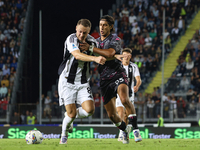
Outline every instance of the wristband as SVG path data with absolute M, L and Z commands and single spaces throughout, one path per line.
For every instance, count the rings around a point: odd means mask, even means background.
M 93 52 L 94 45 L 90 45 L 89 47 L 89 51 Z

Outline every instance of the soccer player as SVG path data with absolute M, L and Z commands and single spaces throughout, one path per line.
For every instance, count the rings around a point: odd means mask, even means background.
M 59 102 L 60 106 L 64 104 L 66 111 L 65 116 L 62 123 L 62 130 L 60 144 L 67 144 L 67 139 L 69 130 L 73 125 L 72 123 L 76 117 L 81 118 L 87 117 L 93 114 L 95 109 L 94 102 L 90 87 L 88 82 L 89 80 L 89 62 L 94 61 L 99 64 L 104 65 L 106 59 L 102 56 L 97 57 L 95 56 L 91 56 L 92 53 L 89 51 L 82 52 L 80 49 L 80 43 L 86 43 L 84 42 L 90 43 L 90 45 L 96 46 L 96 40 L 91 36 L 89 34 L 91 28 L 91 24 L 89 20 L 85 19 L 82 19 L 78 21 L 76 28 L 76 32 L 68 36 L 65 42 L 64 47 L 64 59 L 60 66 L 58 70 L 59 78 L 58 88 L 59 98 Z M 82 106 L 77 109 L 76 106 L 75 101 Z
M 122 50 L 123 59 L 122 63 L 124 68 L 125 68 L 128 79 L 129 93 L 129 98 L 132 104 L 134 105 L 134 92 L 135 94 L 138 90 L 140 86 L 142 81 L 141 80 L 139 70 L 136 64 L 130 61 L 132 56 L 132 50 L 130 48 L 126 48 Z M 116 100 L 116 104 L 117 110 L 118 115 L 123 119 L 126 124 L 127 126 L 128 124 L 128 119 L 126 113 L 125 115 L 125 110 L 123 105 L 119 97 L 119 95 Z M 118 137 L 118 141 L 123 141 L 123 133 L 121 129 Z M 136 80 L 136 84 L 134 87 L 134 77 Z
M 106 57 L 107 59 L 106 63 L 103 65 L 99 65 L 98 70 L 100 74 L 100 87 L 104 104 L 104 106 L 110 119 L 119 129 L 123 131 L 123 143 L 125 144 L 129 143 L 129 134 L 131 129 L 126 124 L 117 114 L 116 109 L 115 102 L 117 94 L 118 94 L 120 98 L 123 105 L 125 106 L 129 121 L 132 125 L 134 130 L 133 131 L 135 137 L 135 141 L 140 141 L 142 140 L 140 134 L 137 124 L 137 118 L 133 104 L 129 101 L 128 80 L 125 70 L 119 60 L 115 58 L 115 55 L 121 53 L 121 42 L 120 38 L 116 35 L 112 34 L 114 23 L 114 18 L 108 15 L 104 15 L 100 20 L 99 25 L 100 33 L 101 37 L 97 39 L 98 48 L 92 46 L 87 43 L 81 44 L 81 49 L 84 50 L 88 50 L 101 55 L 102 56 Z

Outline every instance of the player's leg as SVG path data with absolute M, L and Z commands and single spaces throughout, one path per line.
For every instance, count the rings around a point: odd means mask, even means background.
M 76 108 L 75 101 L 77 98 L 77 91 L 78 93 L 76 86 L 72 84 L 68 83 L 64 77 L 60 76 L 59 82 L 58 85 L 59 100 L 59 104 L 60 106 L 64 105 L 67 113 L 65 113 L 65 117 L 63 119 L 62 126 L 62 130 L 60 144 L 67 144 L 67 141 L 69 129 L 76 116 Z
M 124 106 L 123 106 L 119 97 L 120 96 L 117 96 L 116 101 L 116 109 L 119 116 L 123 121 L 124 119 L 124 115 L 125 111 L 124 110 Z M 119 131 L 118 141 L 123 141 L 123 132 L 124 131 L 120 130 Z
M 129 87 L 125 84 L 121 84 L 118 86 L 118 90 L 117 91 L 122 103 L 126 109 L 126 113 L 128 117 L 129 123 L 132 125 L 135 138 L 136 143 L 137 142 L 142 140 L 140 134 L 137 123 L 137 118 L 135 108 L 134 106 L 129 99 L 128 88 Z
M 90 83 L 86 83 L 86 84 L 80 86 L 79 89 L 77 96 L 77 103 L 82 105 L 80 106 L 82 107 L 77 108 L 77 113 L 76 118 L 83 118 L 88 117 L 94 114 L 95 108 L 93 97 L 91 91 L 89 84 Z
M 107 112 L 108 116 L 113 123 L 116 124 L 118 123 L 121 124 L 122 120 L 116 112 L 115 101 L 116 98 L 114 98 L 116 97 L 112 98 L 109 102 L 104 105 L 105 108 Z M 121 125 L 119 128 L 123 130 L 124 131 L 126 127 L 127 126 L 123 124 L 125 123 L 123 123 L 121 128 Z
M 113 97 L 115 98 L 112 98 L 109 102 L 104 105 L 105 108 L 107 112 L 108 116 L 113 123 L 114 123 L 116 127 L 123 131 L 124 131 L 123 134 L 124 140 L 123 138 L 123 143 L 125 144 L 129 143 L 128 137 L 130 130 L 130 128 L 127 128 L 126 124 L 125 123 L 119 116 L 116 112 L 115 99 L 117 98 Z
M 128 117 L 126 113 L 126 112 L 125 110 L 124 117 L 124 121 L 126 124 L 127 126 L 129 122 L 128 120 Z
M 65 116 L 62 123 L 62 130 L 60 144 L 67 144 L 67 141 L 69 129 L 71 126 L 71 125 L 73 122 L 76 116 L 76 105 L 74 104 L 69 104 L 65 106 L 66 111 Z
M 77 108 L 77 113 L 76 117 L 79 118 L 83 118 L 88 117 L 94 114 L 95 108 L 94 101 L 90 100 L 86 100 L 88 101 L 84 101 L 81 105 L 82 107 Z

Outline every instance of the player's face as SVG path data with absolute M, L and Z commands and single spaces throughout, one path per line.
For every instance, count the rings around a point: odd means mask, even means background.
M 76 28 L 76 35 L 79 40 L 79 41 L 84 42 L 85 42 L 85 40 L 90 31 L 90 28 L 88 27 L 84 27 L 84 26 L 80 24 L 81 25 L 77 25 Z
M 123 62 L 129 62 L 131 58 L 131 54 L 127 52 L 123 52 L 123 57 L 124 55 L 123 60 Z
M 100 20 L 100 22 L 99 27 L 101 36 L 106 37 L 110 34 L 110 30 L 114 27 L 112 26 L 110 26 L 106 20 Z

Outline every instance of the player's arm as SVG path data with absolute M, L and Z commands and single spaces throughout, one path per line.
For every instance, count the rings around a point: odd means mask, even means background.
M 104 65 L 106 60 L 104 57 L 100 56 L 97 57 L 95 56 L 86 55 L 86 54 L 79 52 L 81 51 L 77 49 L 77 50 L 71 52 L 71 53 L 77 60 L 86 61 L 90 61 L 88 62 L 95 61 L 97 63 L 102 64 L 100 65 Z
M 80 49 L 83 51 L 88 50 L 94 53 L 96 53 L 107 58 L 111 58 L 114 57 L 115 53 L 115 49 L 111 48 L 107 49 L 100 49 L 91 45 L 90 45 L 87 43 L 80 43 Z
M 102 65 L 105 64 L 106 59 L 104 57 L 100 56 L 96 57 L 97 56 L 92 56 L 82 53 L 78 47 L 77 43 L 74 43 L 72 39 L 74 38 L 70 36 L 69 36 L 66 41 L 65 44 L 65 49 L 69 51 L 75 58 L 75 59 L 83 61 L 89 61 L 87 62 L 96 61 L 94 62 L 98 63 Z
M 124 56 L 125 55 L 119 54 L 115 54 L 114 57 L 119 60 L 122 61 L 122 59 Z
M 136 85 L 134 87 L 134 92 L 136 93 L 138 90 L 142 82 L 141 78 L 139 77 L 141 76 L 137 76 L 135 77 L 136 81 Z
M 115 54 L 114 57 L 119 60 L 122 61 L 122 59 L 128 55 L 132 56 L 130 55 L 132 54 Z
M 115 53 L 116 53 L 115 49 L 111 48 L 107 49 L 101 49 L 94 47 L 93 50 L 94 53 L 97 53 L 101 55 L 102 56 L 107 57 L 105 58 L 110 58 L 114 57 Z
M 142 82 L 140 77 L 140 73 L 137 65 L 135 65 L 135 70 L 133 76 L 135 77 L 136 81 L 136 85 L 134 87 L 134 93 L 136 93 L 139 89 L 140 86 Z

